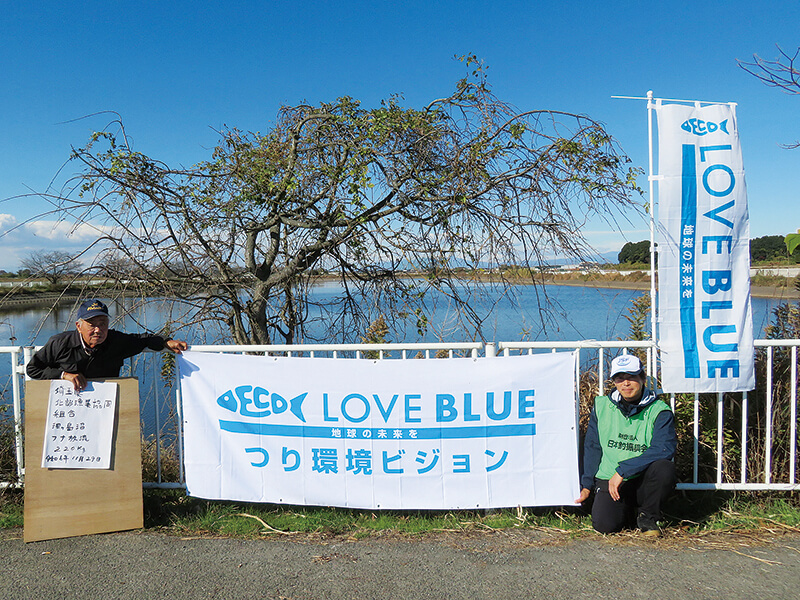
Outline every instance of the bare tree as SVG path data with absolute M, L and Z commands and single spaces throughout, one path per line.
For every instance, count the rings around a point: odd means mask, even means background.
M 763 59 L 755 54 L 752 63 L 737 61 L 744 70 L 756 77 L 767 85 L 778 88 L 789 94 L 794 95 L 800 94 L 800 66 L 797 62 L 800 58 L 800 47 L 791 55 L 783 50 L 778 46 L 780 57 L 773 61 Z M 789 233 L 784 240 L 788 253 L 793 254 L 800 245 L 800 228 L 797 233 Z M 800 148 L 800 140 L 790 144 L 786 144 L 785 148 L 794 149 Z
M 800 66 L 797 62 L 800 58 L 800 46 L 792 55 L 778 47 L 780 56 L 774 60 L 766 60 L 754 54 L 752 62 L 737 61 L 740 67 L 769 86 L 779 88 L 788 94 L 795 95 L 800 94 Z M 790 144 L 786 144 L 786 148 L 800 148 L 800 141 Z
M 82 270 L 82 263 L 68 253 L 63 251 L 54 251 L 50 252 L 40 251 L 34 251 L 20 262 L 23 269 L 27 269 L 33 277 L 41 277 L 46 279 L 51 285 L 56 286 L 64 279 L 70 276 L 74 276 Z
M 161 286 L 164 294 L 192 306 L 197 319 L 222 322 L 235 343 L 293 343 L 312 339 L 311 322 L 325 325 L 313 336 L 330 341 L 355 340 L 378 315 L 386 314 L 392 328 L 409 320 L 424 330 L 434 298 L 442 299 L 455 311 L 464 337 L 479 337 L 484 318 L 474 297 L 484 289 L 485 271 L 508 263 L 532 268 L 556 254 L 583 259 L 591 252 L 581 231 L 587 220 L 598 215 L 613 222 L 618 211 L 637 204 L 637 174 L 601 124 L 585 116 L 552 111 L 518 111 L 494 96 L 474 56 L 465 61 L 476 69 L 451 94 L 420 109 L 404 107 L 396 96 L 369 110 L 347 96 L 331 103 L 282 107 L 275 124 L 265 135 L 226 128 L 210 160 L 191 168 L 176 169 L 132 150 L 122 129 L 96 133 L 87 146 L 73 151 L 83 170 L 57 199 L 60 216 L 93 223 L 105 234 L 97 242 L 135 266 L 143 281 Z M 336 293 L 309 295 L 310 287 L 321 280 L 338 282 Z

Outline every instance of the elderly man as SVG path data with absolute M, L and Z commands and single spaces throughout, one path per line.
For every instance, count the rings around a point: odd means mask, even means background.
M 595 496 L 592 508 L 592 525 L 598 531 L 604 533 L 620 531 L 624 526 L 635 523 L 645 536 L 657 536 L 661 534 L 657 522 L 661 515 L 661 506 L 675 486 L 675 467 L 672 461 L 675 454 L 677 443 L 673 414 L 667 404 L 657 399 L 656 394 L 645 386 L 646 378 L 639 359 L 631 355 L 620 355 L 612 361 L 611 378 L 616 389 L 610 396 L 597 396 L 591 413 L 584 444 L 583 472 L 581 478 L 582 491 L 575 503 L 584 503 L 594 490 Z
M 34 379 L 64 379 L 70 381 L 78 392 L 85 388 L 88 379 L 100 379 L 118 376 L 125 359 L 148 349 L 159 351 L 166 348 L 179 354 L 188 347 L 186 342 L 148 334 L 126 334 L 109 328 L 109 315 L 107 306 L 99 300 L 91 299 L 82 303 L 77 314 L 76 330 L 53 335 L 31 359 L 26 367 L 27 375 Z

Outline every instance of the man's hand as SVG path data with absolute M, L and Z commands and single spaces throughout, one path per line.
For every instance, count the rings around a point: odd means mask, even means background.
M 624 480 L 622 476 L 615 472 L 611 479 L 610 479 L 608 483 L 608 487 L 609 493 L 614 501 L 619 501 L 620 499 L 619 487 Z
M 181 354 L 181 352 L 188 349 L 188 345 L 185 341 L 179 340 L 168 340 L 165 345 L 168 349 L 177 354 Z
M 589 489 L 585 488 L 584 487 L 581 491 L 579 498 L 575 500 L 575 504 L 581 504 L 587 500 L 590 494 L 591 493 Z
M 72 383 L 75 390 L 77 391 L 81 391 L 85 388 L 87 384 L 87 380 L 82 374 L 78 373 L 72 373 L 62 372 L 61 378 L 68 381 Z

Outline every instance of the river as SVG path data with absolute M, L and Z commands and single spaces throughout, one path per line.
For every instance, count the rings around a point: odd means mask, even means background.
M 484 333 L 486 341 L 541 340 L 560 341 L 590 339 L 614 339 L 628 336 L 629 324 L 625 318 L 633 300 L 644 292 L 637 290 L 598 288 L 593 287 L 548 285 L 541 289 L 528 285 L 513 286 L 511 295 L 491 299 L 492 306 L 484 308 Z M 43 309 L 20 309 L 0 313 L 0 345 L 42 345 L 52 334 L 73 328 L 75 319 L 72 306 L 66 305 L 50 311 Z M 112 327 L 128 331 L 157 330 L 170 318 L 179 323 L 184 319 L 180 313 L 171 312 L 167 301 L 154 302 L 145 309 L 134 307 L 132 300 L 123 305 L 111 303 Z M 413 324 L 405 329 L 404 339 L 394 336 L 388 341 L 439 341 L 452 342 L 469 341 L 470 335 L 456 325 L 452 310 L 441 301 L 431 319 L 431 327 L 426 334 L 419 336 Z M 752 298 L 754 333 L 756 338 L 761 337 L 772 316 L 772 311 L 782 302 L 778 299 Z M 224 332 L 213 326 L 183 330 L 176 336 L 193 343 L 225 343 Z M 332 296 L 340 292 L 337 284 L 322 284 L 312 292 L 319 297 Z M 125 312 L 131 313 L 120 321 L 114 317 Z M 489 299 L 477 297 L 477 303 L 488 303 Z M 540 308 L 547 314 L 544 322 Z
M 513 287 L 511 295 L 491 299 L 492 306 L 485 309 L 484 334 L 487 341 L 543 340 L 554 341 L 567 341 L 588 339 L 609 340 L 628 337 L 630 325 L 625 318 L 633 300 L 645 292 L 636 290 L 550 285 L 541 290 L 527 284 Z M 74 312 L 69 304 L 54 310 L 32 309 L 0 313 L 0 346 L 41 346 L 51 335 L 74 327 Z M 109 303 L 113 327 L 127 331 L 159 330 L 169 317 L 181 322 L 181 315 L 171 311 L 167 301 L 154 302 L 145 309 L 133 305 L 133 301 L 122 304 Z M 455 322 L 452 311 L 441 301 L 431 319 L 431 326 L 426 334 L 419 336 L 413 323 L 406 328 L 405 340 L 392 335 L 388 341 L 425 342 L 441 341 L 450 342 L 470 341 L 469 337 Z M 142 398 L 151 397 L 159 387 L 162 396 L 165 383 L 160 374 L 161 361 L 137 360 L 121 374 L 139 377 Z M 765 326 L 769 324 L 772 312 L 781 302 L 776 299 L 752 298 L 755 337 L 762 337 Z M 222 343 L 220 330 L 209 326 L 180 332 L 175 336 L 190 343 Z M 0 355 L 0 405 L 11 403 L 11 367 L 8 355 Z M 336 295 L 340 290 L 333 284 L 325 284 L 315 289 L 313 293 L 319 297 Z M 143 405 L 142 409 L 146 432 L 154 431 L 153 410 Z M 129 310 L 131 314 L 115 322 L 114 317 Z M 539 308 L 547 308 L 547 319 L 543 322 Z M 171 415 L 162 413 L 162 422 Z M 548 296 L 546 305 L 543 292 Z

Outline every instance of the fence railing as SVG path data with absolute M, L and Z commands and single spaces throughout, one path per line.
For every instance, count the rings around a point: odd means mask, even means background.
M 757 389 L 750 392 L 734 394 L 671 394 L 669 402 L 675 414 L 679 440 L 678 458 L 679 490 L 798 490 L 797 466 L 798 458 L 798 340 L 757 340 Z M 621 352 L 638 353 L 647 366 L 647 373 L 654 373 L 657 355 L 653 342 L 583 340 L 571 342 L 541 342 L 369 344 L 334 344 L 254 346 L 212 345 L 192 346 L 190 350 L 205 352 L 251 353 L 291 356 L 393 360 L 451 358 L 455 356 L 490 357 L 526 353 L 577 351 L 577 395 L 583 425 L 595 395 L 607 391 L 607 373 L 611 358 Z M 149 488 L 184 487 L 179 387 L 159 363 L 160 355 L 144 352 L 129 369 L 129 374 L 140 377 L 144 440 L 154 448 L 155 468 L 151 479 L 143 484 Z M 24 367 L 35 349 L 28 347 L 0 347 L 0 357 L 6 353 L 11 363 L 9 382 L 3 384 L 3 403 L 12 407 L 10 429 L 15 441 L 16 478 L 2 473 L 7 482 L 24 482 L 24 464 L 22 419 Z M 171 452 L 179 468 L 171 478 L 163 473 L 163 452 Z M 6 394 L 11 391 L 10 405 Z

